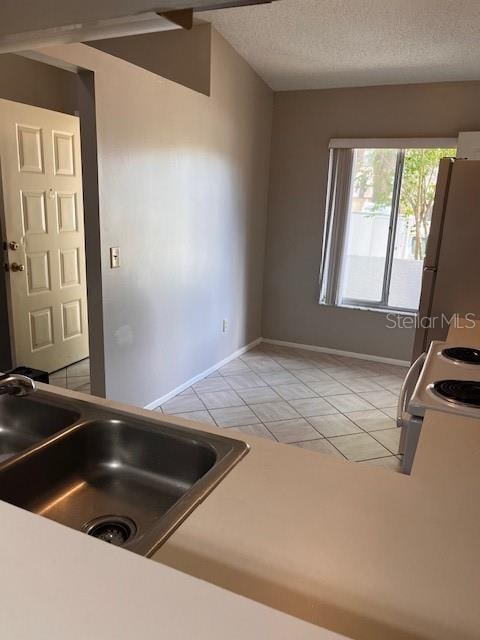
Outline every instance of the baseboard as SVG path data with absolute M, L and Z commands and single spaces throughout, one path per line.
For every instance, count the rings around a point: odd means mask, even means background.
M 239 349 L 211 367 L 205 370 L 171 391 L 159 398 L 146 405 L 144 408 L 149 410 L 154 409 L 171 399 L 191 386 L 217 370 L 231 361 L 247 352 L 262 342 L 262 338 L 258 338 L 240 349 Z
M 324 353 L 349 357 L 401 366 L 410 366 L 410 362 L 402 360 L 389 358 L 368 354 L 364 354 L 355 352 L 351 352 L 313 345 L 303 344 L 279 340 L 270 339 L 266 338 L 262 338 L 262 342 L 275 345 L 300 349 Z

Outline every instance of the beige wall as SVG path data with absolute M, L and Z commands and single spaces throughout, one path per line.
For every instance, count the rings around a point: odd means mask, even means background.
M 107 397 L 138 405 L 150 403 L 261 335 L 261 311 L 273 93 L 215 31 L 212 38 L 212 86 L 209 98 L 83 44 L 49 49 L 47 53 L 94 71 L 99 165 L 100 229 L 102 255 L 103 319 Z M 121 269 L 110 270 L 108 253 L 111 246 L 120 246 Z M 229 319 L 229 333 L 222 334 L 222 319 Z
M 466 82 L 295 92 L 275 93 L 267 249 L 266 258 L 263 333 L 265 337 L 405 360 L 410 359 L 413 337 L 413 331 L 386 329 L 386 316 L 381 313 L 318 306 L 318 281 L 323 225 L 328 161 L 328 142 L 331 137 L 415 137 L 456 136 L 459 130 L 478 130 L 480 126 L 480 82 Z
M 161 76 L 205 94 L 210 95 L 211 65 L 211 29 L 209 24 L 194 26 L 192 30 L 177 29 L 170 31 L 94 41 L 88 43 L 88 45 L 137 65 Z
M 76 76 L 70 72 L 17 55 L 11 54 L 1 54 L 0 59 L 0 97 L 6 99 L 56 111 L 73 114 L 76 108 Z

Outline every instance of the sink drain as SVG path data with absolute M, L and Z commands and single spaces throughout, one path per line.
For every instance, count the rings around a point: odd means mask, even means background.
M 94 519 L 85 525 L 84 529 L 87 534 L 117 546 L 123 546 L 136 532 L 136 527 L 134 522 L 128 518 L 120 516 L 103 516 Z

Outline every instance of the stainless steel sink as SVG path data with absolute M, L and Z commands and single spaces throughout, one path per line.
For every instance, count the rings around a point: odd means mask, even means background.
M 78 412 L 78 420 L 75 424 L 0 466 L 0 499 L 142 555 L 150 556 L 245 454 L 249 447 L 243 442 L 187 428 L 178 427 L 126 413 L 106 411 L 83 401 L 73 401 Z
M 23 451 L 76 422 L 80 416 L 79 412 L 72 411 L 42 399 L 37 399 L 33 396 L 21 397 L 16 397 L 9 395 L 0 395 L 0 462 L 5 460 Z

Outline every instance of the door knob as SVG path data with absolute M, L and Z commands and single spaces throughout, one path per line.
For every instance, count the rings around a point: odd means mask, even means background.
M 12 272 L 20 272 L 25 270 L 25 266 L 22 264 L 18 264 L 15 262 L 13 262 L 10 267 Z

